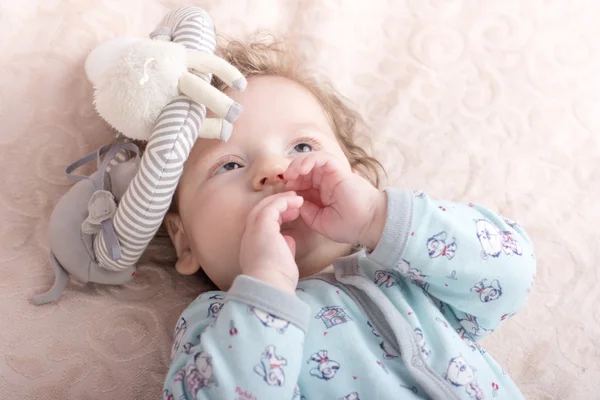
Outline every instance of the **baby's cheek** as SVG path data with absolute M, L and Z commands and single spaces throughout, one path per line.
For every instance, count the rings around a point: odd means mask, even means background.
M 197 215 L 195 227 L 196 232 L 193 238 L 195 252 L 199 262 L 205 272 L 214 283 L 221 288 L 228 288 L 235 276 L 239 274 L 239 250 L 245 224 L 237 218 L 238 212 L 234 209 L 227 211 L 217 207 L 207 208 Z
M 214 252 L 237 253 L 239 249 L 234 247 L 238 246 L 245 230 L 245 225 L 248 213 L 247 208 L 240 204 L 239 200 L 233 200 L 231 197 L 214 195 L 216 196 L 207 196 L 203 202 L 198 205 L 199 209 L 195 224 L 199 237 L 202 242 L 197 245 Z

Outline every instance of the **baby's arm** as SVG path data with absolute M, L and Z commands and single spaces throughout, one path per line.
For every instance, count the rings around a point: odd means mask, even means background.
M 411 283 L 419 286 L 430 295 L 448 306 L 466 332 L 475 338 L 485 336 L 497 328 L 501 322 L 521 309 L 525 303 L 535 276 L 536 264 L 531 241 L 519 225 L 479 205 L 434 201 L 421 192 L 412 193 L 397 189 L 388 189 L 387 217 L 381 238 L 376 248 L 368 257 L 384 268 L 398 271 Z
M 266 399 L 292 399 L 301 368 L 304 338 L 309 319 L 310 307 L 297 297 L 248 276 L 242 275 L 236 278 L 229 292 L 207 292 L 196 299 L 183 313 L 176 327 L 172 355 L 172 362 L 164 384 L 165 399 L 171 394 L 177 399 L 231 399 L 249 395 L 253 398 Z

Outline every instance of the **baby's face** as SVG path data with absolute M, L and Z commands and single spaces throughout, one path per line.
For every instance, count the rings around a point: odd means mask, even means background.
M 185 166 L 179 189 L 178 199 L 179 215 L 192 256 L 211 279 L 220 289 L 227 290 L 236 276 L 240 274 L 239 255 L 240 244 L 245 230 L 247 216 L 256 204 L 266 197 L 285 190 L 285 184 L 281 176 L 293 159 L 303 152 L 314 151 L 325 151 L 336 157 L 350 170 L 350 165 L 338 143 L 321 105 L 306 88 L 290 80 L 279 77 L 265 76 L 250 78 L 247 89 L 241 93 L 227 91 L 228 95 L 243 106 L 244 111 L 234 125 L 231 139 L 227 143 L 208 139 L 198 139 Z M 335 258 L 349 253 L 351 245 L 335 243 L 309 229 L 299 217 L 298 219 L 284 226 L 286 235 L 292 236 L 296 243 L 296 259 L 301 277 L 309 276 L 320 271 L 332 263 Z M 319 199 L 310 198 L 313 203 L 320 204 Z

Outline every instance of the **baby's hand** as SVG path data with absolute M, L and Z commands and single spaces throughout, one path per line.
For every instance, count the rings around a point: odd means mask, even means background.
M 289 191 L 270 196 L 265 198 L 254 207 L 248 215 L 245 232 L 241 242 L 240 253 L 240 264 L 242 273 L 273 285 L 294 294 L 299 277 L 299 273 L 295 258 L 295 242 L 292 237 L 282 235 L 280 231 L 280 224 L 295 220 L 298 216 L 304 200 L 293 191 Z
M 305 155 L 301 155 L 293 161 L 283 175 L 287 190 L 295 190 L 306 199 L 300 210 L 300 214 L 306 224 L 317 232 L 338 243 L 361 244 L 373 249 L 379 241 L 384 227 L 387 210 L 387 198 L 385 194 L 377 189 L 361 176 L 342 167 L 332 155 L 324 152 L 312 152 Z

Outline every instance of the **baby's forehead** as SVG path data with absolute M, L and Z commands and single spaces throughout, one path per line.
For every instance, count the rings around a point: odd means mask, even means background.
M 248 86 L 244 92 L 236 92 L 229 89 L 224 90 L 224 93 L 243 107 L 242 113 L 233 126 L 233 134 L 229 145 L 214 139 L 198 139 L 193 148 L 187 163 L 196 164 L 212 154 L 230 146 L 243 147 L 245 143 L 257 144 L 263 138 L 281 135 L 294 135 L 294 133 L 311 132 L 333 137 L 334 135 L 331 129 L 328 116 L 318 99 L 304 86 L 290 79 L 277 76 L 257 76 L 248 79 Z M 207 109 L 207 118 L 217 117 Z

